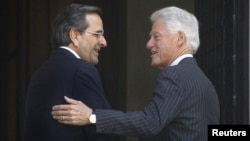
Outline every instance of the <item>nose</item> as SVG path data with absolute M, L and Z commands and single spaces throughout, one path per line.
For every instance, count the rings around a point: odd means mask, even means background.
M 106 47 L 107 46 L 107 42 L 104 36 L 101 36 L 99 40 L 99 42 L 101 46 L 102 47 Z
M 146 44 L 146 48 L 149 49 L 153 47 L 153 42 L 151 38 L 150 38 Z

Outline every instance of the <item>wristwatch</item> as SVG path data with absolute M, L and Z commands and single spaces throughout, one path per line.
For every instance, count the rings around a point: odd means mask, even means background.
M 91 124 L 95 124 L 96 122 L 96 115 L 92 113 L 89 118 L 89 120 Z

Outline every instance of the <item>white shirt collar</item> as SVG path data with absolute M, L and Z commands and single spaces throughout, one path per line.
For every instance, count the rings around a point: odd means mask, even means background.
M 68 47 L 62 46 L 59 47 L 67 50 L 71 52 L 76 58 L 81 59 L 80 57 L 75 51 Z
M 180 56 L 171 63 L 170 66 L 174 66 L 179 64 L 179 62 L 185 58 L 189 57 L 193 57 L 193 55 L 189 54 L 185 54 L 181 56 Z

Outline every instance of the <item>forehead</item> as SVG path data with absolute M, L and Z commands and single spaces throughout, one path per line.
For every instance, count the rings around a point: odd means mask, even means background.
M 90 13 L 86 14 L 86 20 L 88 21 L 89 25 L 89 27 L 98 28 L 103 28 L 103 23 L 101 18 L 98 14 L 94 13 Z
M 153 22 L 150 34 L 160 33 L 164 32 L 168 32 L 167 31 L 166 27 L 162 19 L 158 19 Z

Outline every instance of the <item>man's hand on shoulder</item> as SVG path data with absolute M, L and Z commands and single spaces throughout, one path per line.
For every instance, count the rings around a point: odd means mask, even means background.
M 58 120 L 58 122 L 65 124 L 76 125 L 80 126 L 89 124 L 93 123 L 92 124 L 96 123 L 96 118 L 94 114 L 92 114 L 93 110 L 86 105 L 80 101 L 74 100 L 76 99 L 69 98 L 66 96 L 65 95 L 65 99 L 68 104 L 55 105 L 52 107 L 52 111 L 51 113 L 54 119 Z

